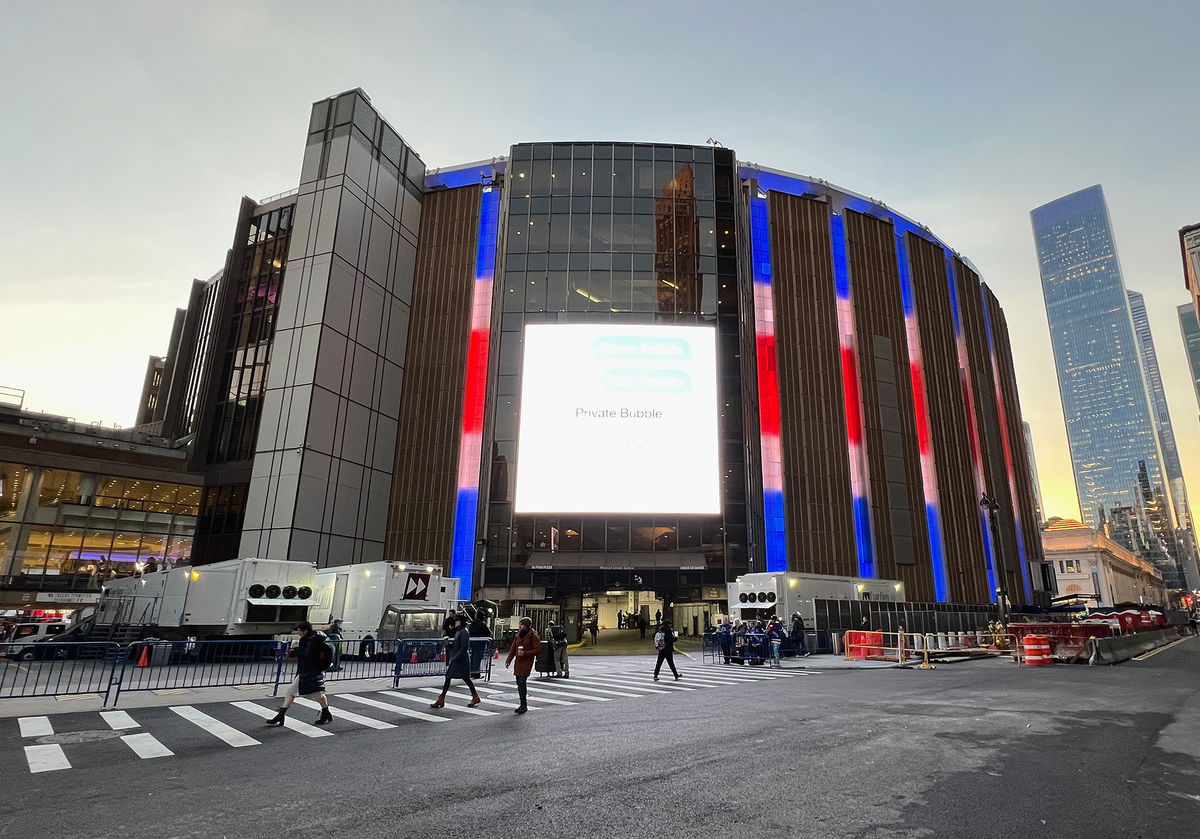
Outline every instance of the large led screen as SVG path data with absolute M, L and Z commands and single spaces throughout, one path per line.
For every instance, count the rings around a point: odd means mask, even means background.
M 720 508 L 715 328 L 699 326 L 531 324 L 525 327 L 515 502 L 516 513 L 717 514 Z

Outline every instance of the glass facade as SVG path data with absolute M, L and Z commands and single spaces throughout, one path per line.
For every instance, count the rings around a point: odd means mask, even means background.
M 1088 527 L 1100 527 L 1103 511 L 1139 503 L 1138 465 L 1144 463 L 1150 484 L 1156 493 L 1165 491 L 1165 476 L 1152 411 L 1106 203 L 1100 186 L 1094 186 L 1053 201 L 1032 211 L 1031 216 L 1081 514 Z
M 1177 309 L 1189 372 L 1194 387 L 1198 407 L 1200 407 L 1200 323 L 1195 310 L 1191 304 L 1182 304 Z
M 42 467 L 0 461 L 0 573 L 8 584 L 40 589 L 73 590 L 97 588 L 104 578 L 132 574 L 137 564 L 179 564 L 189 562 L 202 489 L 198 486 Z
M 483 586 L 545 586 L 548 596 L 635 585 L 635 572 L 646 588 L 673 590 L 684 584 L 723 583 L 748 569 L 747 480 L 743 409 L 742 346 L 734 161 L 731 151 L 706 147 L 606 144 L 531 144 L 514 146 L 509 163 L 502 224 L 502 274 L 497 272 L 492 338 L 493 374 L 483 451 L 491 466 L 481 493 L 487 524 Z M 714 516 L 527 516 L 513 513 L 523 329 L 533 323 L 705 324 L 717 327 L 723 514 Z M 570 474 L 571 452 L 563 452 L 563 476 Z M 671 468 L 649 458 L 645 469 Z

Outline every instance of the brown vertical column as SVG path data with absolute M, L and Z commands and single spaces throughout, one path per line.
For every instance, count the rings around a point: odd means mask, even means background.
M 990 599 L 983 557 L 983 546 L 975 488 L 965 396 L 959 369 L 944 249 L 909 232 L 907 242 L 921 342 L 931 439 L 934 453 L 944 548 L 951 603 L 986 603 Z
M 768 203 L 771 234 L 772 282 L 779 383 L 785 510 L 790 571 L 850 576 L 857 574 L 845 416 L 842 392 L 835 290 L 830 241 L 828 202 L 771 192 Z
M 458 454 L 461 441 L 463 382 L 470 331 L 471 302 L 482 190 L 478 185 L 428 193 L 424 200 L 415 273 L 406 376 L 399 420 L 396 458 L 384 559 L 442 565 L 448 572 L 455 510 Z
M 1021 532 L 1019 536 L 1022 542 L 1035 601 L 1048 604 L 1050 594 L 1046 593 L 1042 583 L 1040 566 L 1043 559 L 1039 525 L 1036 514 L 1031 472 L 1024 440 L 1020 405 L 1010 339 L 1006 319 L 997 299 L 985 284 L 984 289 L 990 316 L 993 344 L 1007 431 L 1011 473 L 1016 495 L 1012 509 L 1020 514 Z
M 929 602 L 934 600 L 931 561 L 925 519 L 917 433 L 893 225 L 876 218 L 846 209 L 845 216 L 852 299 L 854 304 L 869 479 L 877 577 L 903 581 L 907 600 Z
M 964 334 L 966 338 L 981 449 L 987 489 L 1000 506 L 997 566 L 997 585 L 1002 584 L 1014 602 L 1023 600 L 1023 586 L 1020 575 L 1018 551 L 1012 517 L 1012 502 L 1005 464 L 996 399 L 996 384 L 992 371 L 990 349 L 987 338 L 979 276 L 960 260 L 956 259 L 957 287 Z

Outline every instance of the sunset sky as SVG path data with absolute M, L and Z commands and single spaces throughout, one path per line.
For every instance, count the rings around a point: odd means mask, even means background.
M 242 194 L 260 198 L 296 187 L 310 102 L 358 86 L 432 167 L 504 155 L 512 142 L 542 140 L 720 141 L 744 160 L 818 177 L 877 199 L 927 226 L 974 262 L 1005 308 L 1013 338 L 1024 416 L 1032 425 L 1047 514 L 1075 517 L 1077 510 L 1028 214 L 1033 207 L 1094 183 L 1104 185 L 1127 285 L 1146 297 L 1181 454 L 1193 493 L 1200 493 L 1198 405 L 1187 375 L 1175 306 L 1185 301 L 1177 228 L 1200 220 L 1196 137 L 1200 136 L 1194 2 L 1156 2 L 1153 15 L 1135 4 L 1110 2 L 746 3 L 435 3 L 263 3 L 31 3 L 9 5 L 0 32 L 0 74 L 8 81 L 5 131 L 0 134 L 0 228 L 6 258 L 0 266 L 0 306 L 5 330 L 0 385 L 24 389 L 26 408 L 111 424 L 132 424 L 147 356 L 165 352 L 173 310 L 185 304 L 190 279 L 209 276 L 223 264 Z

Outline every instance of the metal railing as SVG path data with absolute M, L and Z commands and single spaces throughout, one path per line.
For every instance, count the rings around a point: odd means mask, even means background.
M 95 694 L 102 696 L 106 705 L 114 683 L 114 669 L 125 653 L 118 644 L 109 642 L 48 643 L 18 643 L 0 644 L 0 699 L 9 698 Z
M 921 633 L 856 630 L 843 633 L 844 660 L 894 661 L 902 665 L 913 659 L 922 658 L 921 669 L 933 669 L 929 658 L 944 654 L 964 654 L 979 653 L 1011 655 L 1017 664 L 1021 663 L 1022 652 L 1019 640 L 1013 634 L 986 632 Z
M 168 691 L 215 687 L 259 686 L 272 688 L 272 696 L 295 677 L 295 654 L 288 642 L 269 640 L 163 641 L 146 639 L 124 647 L 114 642 L 23 642 L 0 644 L 0 699 L 95 694 L 115 706 L 124 692 Z M 444 676 L 447 669 L 444 639 L 361 640 L 336 642 L 333 666 L 323 674 L 327 682 L 390 678 L 394 687 L 404 678 Z M 495 646 L 491 638 L 472 639 L 469 659 L 472 673 L 490 681 Z
M 769 639 L 764 636 L 736 635 L 711 632 L 703 635 L 701 639 L 701 652 L 703 660 L 715 663 L 759 663 L 772 657 L 772 651 Z M 817 630 L 805 629 L 805 652 L 819 652 L 832 649 L 822 636 L 826 633 Z M 789 635 L 782 640 L 780 654 L 782 658 L 794 657 L 802 653 L 799 647 Z

